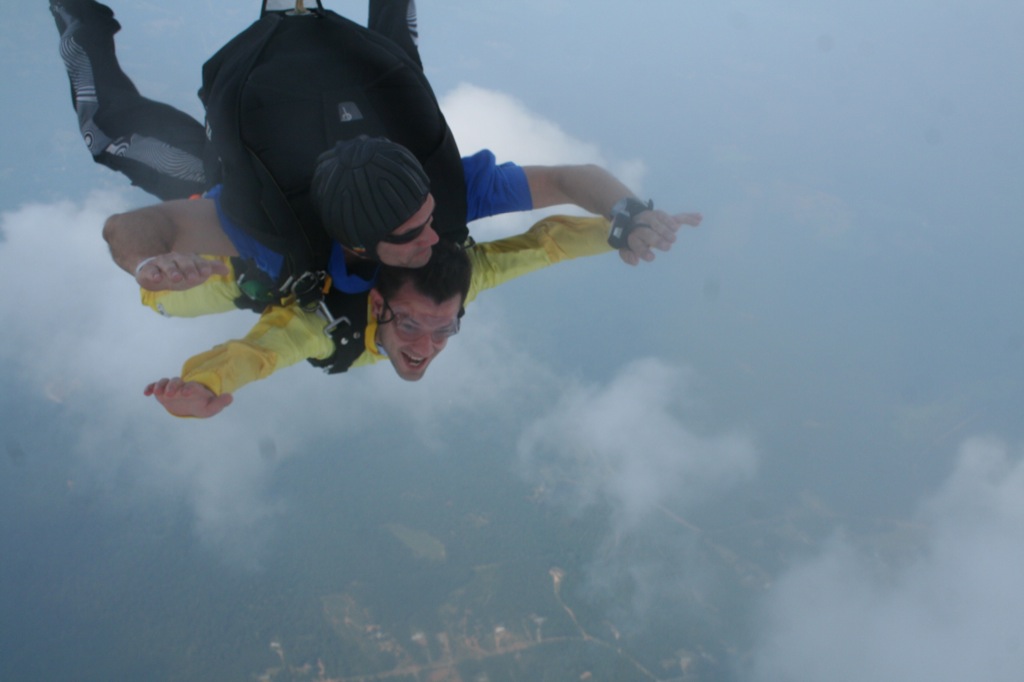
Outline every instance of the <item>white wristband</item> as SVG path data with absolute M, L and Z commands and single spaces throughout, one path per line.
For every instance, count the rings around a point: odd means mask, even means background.
M 142 268 L 149 263 L 157 258 L 159 256 L 153 256 L 146 258 L 139 262 L 136 268 L 134 274 L 137 278 Z

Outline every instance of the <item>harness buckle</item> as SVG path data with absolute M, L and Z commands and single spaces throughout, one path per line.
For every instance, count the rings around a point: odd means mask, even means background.
M 320 300 L 318 308 L 318 312 L 328 323 L 324 329 L 324 335 L 331 336 L 335 329 L 342 324 L 352 325 L 351 320 L 345 315 L 335 318 L 330 311 L 325 300 Z
M 324 286 L 327 280 L 327 274 L 322 271 L 308 271 L 296 278 L 289 278 L 282 287 L 282 291 L 287 291 L 294 295 L 297 303 L 305 312 L 313 312 L 318 310 L 327 310 L 323 303 Z

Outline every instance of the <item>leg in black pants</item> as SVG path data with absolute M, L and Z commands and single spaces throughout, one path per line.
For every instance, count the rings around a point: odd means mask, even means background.
M 50 0 L 50 8 L 61 36 L 60 49 L 70 80 L 72 101 L 77 113 L 83 137 L 95 161 L 127 176 L 133 184 L 164 200 L 184 198 L 205 191 L 209 186 L 204 169 L 205 132 L 202 124 L 181 111 L 141 96 L 117 62 L 113 37 L 120 27 L 109 8 L 92 0 Z
M 369 29 L 389 39 L 404 50 L 422 69 L 422 64 L 418 50 L 418 33 L 415 0 L 369 0 L 368 27 Z

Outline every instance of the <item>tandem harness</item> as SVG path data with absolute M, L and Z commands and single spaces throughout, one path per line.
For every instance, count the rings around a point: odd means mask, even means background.
M 327 316 L 328 321 L 333 320 L 323 303 L 323 297 L 330 290 L 332 283 L 330 275 L 324 270 L 308 270 L 299 275 L 289 275 L 277 284 L 251 260 L 232 256 L 232 265 L 237 276 L 236 283 L 243 295 L 234 301 L 236 306 L 242 309 L 249 309 L 259 312 L 272 305 L 283 305 L 294 301 L 305 311 L 312 312 L 318 309 Z
M 362 353 L 365 346 L 364 334 L 368 321 L 368 295 L 346 293 L 330 287 L 331 277 L 323 272 L 324 284 L 318 284 L 314 273 L 308 273 L 289 285 L 292 293 L 307 312 L 318 312 L 327 322 L 323 332 L 332 339 L 336 351 L 324 360 L 308 359 L 309 363 L 331 374 L 345 372 Z M 237 275 L 237 284 L 243 293 L 234 302 L 237 307 L 261 312 L 270 306 L 278 304 L 285 289 L 275 286 L 268 275 L 247 259 L 232 257 L 232 266 Z M 307 303 L 303 306 L 297 292 L 307 293 Z M 314 286 L 320 290 L 312 293 Z
M 242 293 L 234 301 L 236 307 L 261 313 L 270 306 L 294 302 L 304 311 L 318 313 L 327 323 L 323 332 L 333 340 L 338 351 L 325 361 L 309 361 L 331 373 L 345 370 L 358 355 L 348 358 L 345 352 L 350 342 L 359 340 L 366 323 L 366 295 L 344 292 L 332 287 L 333 281 L 329 273 L 309 271 L 297 277 L 289 277 L 279 286 L 251 260 L 232 256 L 232 266 L 237 276 L 236 283 Z M 341 364 L 347 358 L 341 369 L 334 369 Z

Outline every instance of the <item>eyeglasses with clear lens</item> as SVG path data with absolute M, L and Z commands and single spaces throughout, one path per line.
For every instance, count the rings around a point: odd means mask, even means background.
M 382 315 L 378 320 L 378 324 L 394 324 L 395 333 L 402 341 L 413 342 L 425 335 L 429 334 L 433 342 L 438 344 L 443 343 L 451 337 L 457 334 L 460 330 L 461 320 L 457 318 L 447 325 L 434 329 L 428 329 L 415 320 L 412 316 L 392 310 L 387 301 L 384 301 Z

